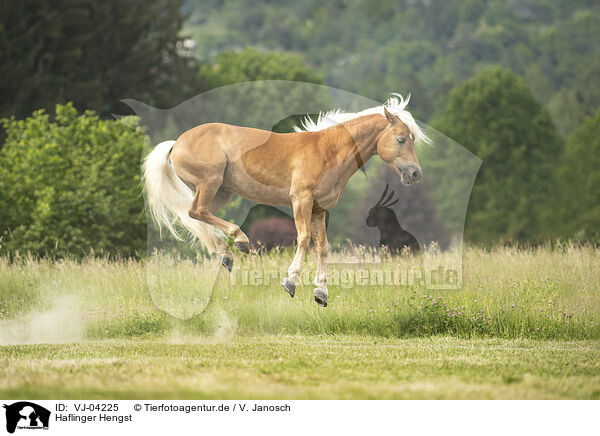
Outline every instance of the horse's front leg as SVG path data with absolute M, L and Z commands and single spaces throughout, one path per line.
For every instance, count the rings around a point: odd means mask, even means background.
M 311 231 L 317 257 L 317 269 L 313 284 L 317 287 L 314 290 L 314 298 L 317 303 L 323 307 L 327 306 L 328 297 L 327 280 L 326 261 L 328 250 L 328 244 L 326 232 L 326 211 L 313 213 L 311 221 Z
M 284 279 L 282 284 L 292 298 L 295 294 L 295 289 L 299 282 L 304 256 L 308 248 L 310 241 L 311 219 L 314 196 L 313 192 L 307 190 L 299 192 L 292 190 L 290 196 L 292 202 L 294 217 L 297 233 L 297 248 L 296 253 L 292 262 L 288 269 L 288 276 Z

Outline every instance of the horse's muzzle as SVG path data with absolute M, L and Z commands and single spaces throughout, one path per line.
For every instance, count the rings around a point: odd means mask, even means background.
M 414 164 L 400 164 L 395 168 L 401 177 L 402 184 L 409 185 L 414 184 L 419 182 L 422 178 L 422 171 L 420 167 Z

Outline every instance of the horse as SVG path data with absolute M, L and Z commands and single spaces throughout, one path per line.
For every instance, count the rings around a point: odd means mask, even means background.
M 406 107 L 410 99 L 395 93 L 383 104 L 353 114 L 337 110 L 319 114 L 316 121 L 307 116 L 291 133 L 276 133 L 258 129 L 221 123 L 202 124 L 185 132 L 175 141 L 166 141 L 157 145 L 143 161 L 143 180 L 149 212 L 160 229 L 165 228 L 182 241 L 180 224 L 209 251 L 217 253 L 223 265 L 231 272 L 234 256 L 227 241 L 233 240 L 233 247 L 244 253 L 249 253 L 249 239 L 238 226 L 214 215 L 236 194 L 251 201 L 276 207 L 291 207 L 297 232 L 297 249 L 281 285 L 293 298 L 300 279 L 304 257 L 312 237 L 317 257 L 313 296 L 316 303 L 326 308 L 328 300 L 327 277 L 325 264 L 328 248 L 325 224 L 326 212 L 338 202 L 350 177 L 376 154 L 398 174 L 403 184 L 409 185 L 421 181 L 422 170 L 415 152 L 415 143 L 430 142 Z
M 392 190 L 387 196 L 389 185 L 386 186 L 379 200 L 375 206 L 369 210 L 368 216 L 366 222 L 367 227 L 377 227 L 380 232 L 380 246 L 385 246 L 392 252 L 402 252 L 407 249 L 412 253 L 418 253 L 420 250 L 420 245 L 414 236 L 402 228 L 394 211 L 390 208 L 399 201 L 399 198 L 393 200 L 395 192 Z

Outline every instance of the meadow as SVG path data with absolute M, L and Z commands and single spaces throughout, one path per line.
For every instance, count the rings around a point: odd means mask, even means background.
M 277 274 L 266 275 L 259 280 L 239 280 L 240 271 L 280 271 L 289 263 L 290 251 L 237 257 L 233 277 L 217 267 L 215 259 L 112 260 L 93 256 L 79 261 L 37 259 L 27 256 L 0 259 L 0 396 L 15 398 L 495 398 L 600 398 L 600 251 L 593 246 L 570 244 L 526 249 L 500 247 L 492 249 L 466 248 L 463 254 L 463 286 L 456 290 L 431 290 L 418 283 L 403 285 L 329 285 L 329 306 L 321 309 L 312 300 L 312 285 L 306 279 L 292 300 L 279 285 Z M 314 269 L 314 259 L 309 255 L 306 270 Z

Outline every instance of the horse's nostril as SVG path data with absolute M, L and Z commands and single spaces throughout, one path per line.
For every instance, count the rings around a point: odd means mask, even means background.
M 420 172 L 415 170 L 414 172 L 413 170 L 412 176 L 412 180 L 419 180 L 421 178 L 421 174 Z

